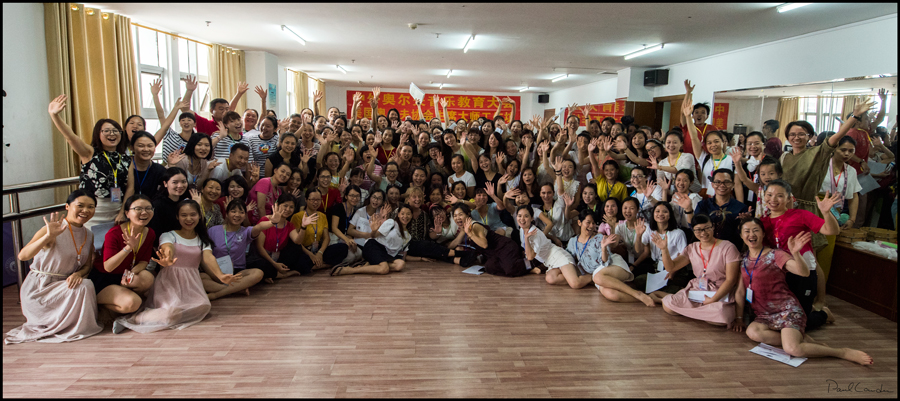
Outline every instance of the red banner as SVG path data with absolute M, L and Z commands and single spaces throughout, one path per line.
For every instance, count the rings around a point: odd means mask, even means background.
M 458 95 L 451 94 L 445 95 L 439 94 L 440 99 L 447 99 L 448 103 L 447 110 L 447 116 L 452 122 L 462 118 L 470 121 L 479 117 L 493 118 L 498 106 L 497 100 L 490 96 Z M 400 114 L 401 120 L 410 115 L 414 119 L 419 119 L 417 107 L 415 101 L 409 93 L 397 92 L 380 92 L 378 114 L 386 115 L 390 109 L 396 108 Z M 357 118 L 372 118 L 372 110 L 370 106 L 370 101 L 374 96 L 372 91 L 360 91 L 364 97 L 363 103 L 357 111 Z M 512 108 L 510 104 L 503 104 L 501 114 L 507 122 L 520 118 L 520 96 L 508 96 L 517 104 L 516 116 L 511 116 Z M 426 122 L 434 117 L 433 94 L 425 94 L 421 108 Z M 357 91 L 347 91 L 346 98 L 348 112 L 352 108 L 353 96 Z
M 729 107 L 729 103 L 714 103 L 713 106 L 712 121 L 712 125 L 722 130 L 730 131 L 727 125 L 728 121 Z
M 624 116 L 626 98 L 619 98 L 614 102 L 601 104 L 587 105 L 590 108 L 588 113 L 589 117 L 586 122 L 582 112 L 584 105 L 578 106 L 574 112 L 581 120 L 583 126 L 586 126 L 588 121 L 593 120 L 601 121 L 607 117 L 612 117 L 618 122 L 620 121 L 622 116 Z M 568 107 L 564 113 L 563 121 L 558 121 L 561 125 L 568 118 L 570 111 Z

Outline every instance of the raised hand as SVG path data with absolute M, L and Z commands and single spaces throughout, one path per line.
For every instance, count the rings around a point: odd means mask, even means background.
M 466 217 L 465 221 L 463 223 L 463 228 L 465 233 L 471 237 L 473 224 L 473 219 L 472 221 L 471 217 Z
M 504 199 L 514 199 L 519 195 L 521 194 L 521 190 L 518 188 L 514 188 L 504 194 Z
M 603 220 L 606 224 L 612 228 L 616 227 L 617 222 L 616 217 L 617 216 L 613 215 L 604 214 L 603 219 Z
M 440 98 L 440 104 L 442 108 L 446 108 L 449 104 L 449 102 L 447 98 L 445 96 L 444 98 Z
M 255 92 L 264 102 L 267 96 L 267 90 L 260 86 L 256 86 L 255 88 Z
M 151 92 L 154 96 L 158 96 L 162 88 L 162 80 L 160 79 L 155 79 L 155 80 L 151 82 L 150 87 Z
M 226 128 L 223 122 L 222 121 L 218 121 L 217 124 L 218 131 L 222 137 L 226 136 L 228 133 Z
M 679 193 L 675 193 L 673 196 L 673 201 L 685 210 L 693 210 L 693 204 L 691 199 L 686 195 Z
M 251 160 L 250 167 L 249 167 L 251 175 L 251 181 L 255 182 L 259 180 L 259 174 L 260 176 L 259 170 L 260 170 L 258 166 Z
M 314 102 L 316 103 L 320 101 L 324 98 L 325 94 L 324 93 L 317 90 L 313 92 L 313 93 Z
M 129 229 L 128 232 L 124 232 L 122 234 L 125 244 L 129 247 L 135 252 L 139 251 L 141 243 L 142 233 L 142 229 L 135 232 L 134 227 L 129 225 Z
M 207 168 L 210 172 L 222 163 L 220 161 L 216 159 L 211 159 L 207 165 Z
M 379 87 L 374 87 L 373 90 L 373 95 L 377 102 L 377 100 L 381 92 L 381 88 Z
M 598 147 L 599 143 L 599 138 L 592 138 L 588 144 L 588 151 L 589 153 L 593 153 Z
M 249 85 L 245 82 L 238 82 L 237 88 L 237 92 L 241 94 L 243 94 L 247 92 L 249 88 Z
M 581 111 L 586 121 L 589 117 L 589 113 L 592 107 L 589 105 L 584 105 L 581 109 Z
M 692 96 L 690 92 L 684 96 L 685 98 L 682 103 L 681 112 L 686 117 L 691 117 L 693 113 Z
M 301 227 L 303 227 L 307 226 L 311 224 L 317 224 L 318 219 L 320 214 L 316 213 L 312 213 L 314 214 L 305 214 L 301 221 Z
M 376 131 L 374 141 L 373 146 L 377 146 L 382 143 L 383 137 L 381 132 L 380 131 Z
M 198 78 L 193 75 L 189 75 L 182 79 L 185 83 L 185 86 L 187 90 L 194 91 L 198 88 L 199 82 Z
M 635 230 L 638 237 L 639 238 L 642 236 L 646 229 L 646 223 L 644 219 L 643 218 L 639 218 L 636 223 Z
M 661 187 L 664 191 L 668 191 L 671 187 L 671 181 L 663 176 L 658 179 L 658 182 Z
M 870 99 L 863 101 L 859 101 L 854 107 L 853 115 L 858 116 L 866 112 L 874 107 L 875 103 Z
M 889 92 L 884 88 L 878 89 L 877 96 L 881 99 L 882 103 L 885 102 Z
M 742 149 L 738 146 L 736 146 L 732 148 L 732 150 L 731 155 L 732 159 L 735 164 L 739 164 L 742 157 L 743 157 L 743 153 Z
M 193 188 L 191 190 L 190 188 L 190 193 L 191 199 L 199 203 L 203 202 L 202 201 L 202 197 L 200 193 L 197 189 Z
M 67 96 L 63 94 L 54 99 L 49 105 L 48 111 L 51 116 L 56 115 L 62 111 L 66 106 L 66 102 Z
M 684 85 L 686 92 L 686 94 L 689 95 L 691 94 L 695 87 L 694 85 L 691 85 L 691 83 L 689 79 L 687 79 L 684 81 Z
M 400 124 L 400 121 L 395 120 L 391 122 L 391 127 L 395 129 L 395 130 L 399 128 Z
M 668 236 L 664 237 L 660 235 L 656 232 L 652 232 L 651 235 L 651 240 L 656 247 L 660 249 L 666 249 L 668 243 L 667 238 Z
M 556 156 L 553 163 L 551 163 L 551 167 L 556 171 L 560 170 L 562 165 L 563 157 L 561 156 Z
M 354 104 L 361 103 L 363 97 L 361 92 L 355 92 L 352 99 Z
M 644 193 L 645 197 L 650 198 L 656 188 L 656 183 L 652 182 L 648 182 L 645 188 Z
M 386 219 L 388 218 L 393 210 L 393 207 L 389 204 L 386 203 L 382 208 L 380 213 L 383 218 Z
M 843 197 L 837 192 L 833 193 L 829 192 L 826 192 L 825 197 L 821 200 L 817 197 L 815 198 L 818 206 L 823 215 L 830 213 L 830 209 L 835 205 L 840 203 L 843 201 Z
M 451 204 L 454 204 L 458 202 L 459 200 L 457 197 L 451 194 L 446 194 L 445 197 L 445 201 Z
M 485 191 L 488 196 L 493 197 L 495 194 L 495 188 L 494 184 L 490 182 L 486 182 L 485 185 Z
M 168 247 L 161 247 L 157 252 L 157 258 L 151 258 L 151 260 L 157 262 L 157 264 L 165 268 L 171 266 L 176 262 L 177 262 L 177 258 L 173 258 L 173 254 L 171 252 Z
M 498 179 L 498 181 L 497 185 L 501 185 L 507 183 L 510 177 L 509 178 L 509 173 L 506 173 Z
M 619 236 L 616 234 L 613 234 L 605 236 L 601 242 L 601 246 L 604 247 L 615 244 L 619 242 Z
M 176 150 L 170 153 L 167 157 L 167 166 L 172 167 L 186 157 L 181 149 L 176 149 Z
M 564 193 L 562 196 L 563 199 L 567 207 L 572 205 L 574 202 L 574 198 L 570 195 L 568 193 Z
M 804 246 L 811 241 L 812 236 L 810 232 L 807 231 L 793 236 L 788 239 L 788 249 L 793 253 L 800 254 Z
M 600 144 L 603 150 L 607 152 L 611 151 L 611 150 L 613 146 L 612 139 L 608 136 L 602 136 L 598 139 L 600 139 Z
M 301 156 L 301 161 L 304 163 L 308 163 L 308 161 L 312 158 L 313 150 L 314 149 L 308 149 L 304 150 Z
M 66 230 L 67 225 L 64 225 L 63 223 L 65 219 L 60 216 L 58 212 L 50 213 L 50 219 L 48 222 L 47 217 L 43 217 L 47 229 L 47 233 L 51 238 L 55 238 L 59 235 Z
M 284 118 L 286 119 L 283 119 L 278 122 L 277 131 L 282 132 L 287 131 L 285 130 L 289 129 L 290 125 L 291 122 L 289 118 Z
M 344 193 L 344 191 L 349 184 L 345 176 L 340 179 L 339 187 L 339 191 L 342 193 Z
M 653 170 L 658 170 L 659 166 L 658 167 L 658 162 L 656 158 L 654 156 L 650 155 L 648 160 L 649 164 L 649 168 Z

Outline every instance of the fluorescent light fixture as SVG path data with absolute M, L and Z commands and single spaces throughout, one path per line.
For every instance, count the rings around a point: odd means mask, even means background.
M 465 45 L 463 51 L 464 49 L 464 53 L 467 53 L 471 45 L 474 40 L 475 36 L 473 35 L 471 36 L 470 36 Z
M 342 66 L 338 65 L 336 65 L 336 68 L 345 74 L 347 74 L 347 72 Z
M 558 77 L 552 79 L 551 82 L 556 82 L 563 79 L 567 78 L 569 75 L 570 74 L 565 74 Z
M 291 33 L 297 41 L 304 45 L 306 45 L 306 41 L 295 32 L 293 31 L 285 25 L 281 26 L 282 31 L 286 31 Z
M 439 87 L 439 89 L 442 89 L 444 85 L 442 82 Z
M 813 3 L 785 3 L 778 6 L 777 7 L 777 12 L 782 13 L 786 12 L 802 7 L 812 4 Z
M 530 88 L 527 86 L 519 90 L 519 92 L 523 92 L 528 90 Z
M 449 70 L 447 74 L 447 78 L 449 78 L 453 71 L 452 69 L 450 70 Z
M 839 90 L 835 91 L 829 90 L 823 90 L 822 93 L 825 94 L 838 94 L 855 93 L 870 92 L 874 89 L 870 88 L 867 88 L 869 89 L 857 89 Z
M 624 60 L 628 60 L 634 58 L 654 52 L 663 49 L 664 44 L 659 44 L 654 46 L 646 47 L 641 50 L 628 54 L 624 56 Z

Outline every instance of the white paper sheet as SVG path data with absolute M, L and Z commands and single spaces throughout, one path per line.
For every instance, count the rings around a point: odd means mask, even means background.
M 695 302 L 699 303 L 703 303 L 705 300 L 704 296 L 707 296 L 711 298 L 715 295 L 716 291 L 707 291 L 693 290 L 688 292 L 689 300 Z M 725 302 L 731 302 L 732 298 L 731 294 L 728 294 L 720 301 Z
M 647 276 L 647 281 L 645 289 L 645 293 L 650 293 L 658 290 L 666 286 L 668 280 L 665 277 L 667 273 L 666 270 L 658 273 L 649 273 Z
M 871 191 L 879 188 L 880 186 L 876 180 L 872 176 L 867 174 L 867 175 L 858 176 L 858 180 L 863 189 L 858 193 L 861 195 L 865 194 Z
M 877 162 L 870 162 L 869 161 L 868 166 L 870 170 L 870 174 L 880 174 L 884 172 L 888 166 L 888 164 L 881 163 Z
M 412 97 L 420 102 L 422 102 L 424 98 L 424 92 L 420 89 L 413 83 L 411 83 L 410 86 L 410 93 Z
M 479 275 L 483 274 L 483 272 L 484 266 L 479 265 L 475 265 L 462 271 L 464 273 Z
M 786 353 L 783 349 L 771 346 L 767 344 L 761 343 L 758 346 L 750 350 L 750 352 L 787 364 L 793 367 L 797 367 L 808 359 L 807 358 L 793 357 Z

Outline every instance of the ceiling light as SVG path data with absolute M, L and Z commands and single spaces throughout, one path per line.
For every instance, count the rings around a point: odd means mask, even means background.
M 439 89 L 442 89 L 444 85 L 442 82 L 439 87 Z
M 654 46 L 649 47 L 645 47 L 644 49 L 628 54 L 624 56 L 624 59 L 627 60 L 641 56 L 647 54 L 663 49 L 664 44 L 659 44 Z
M 529 87 L 527 86 L 519 90 L 519 92 L 523 92 L 529 89 Z
M 825 94 L 838 94 L 855 93 L 870 92 L 874 89 L 870 88 L 867 88 L 869 89 L 857 89 L 839 90 L 835 91 L 829 90 L 823 90 L 822 93 Z
M 282 31 L 290 32 L 297 41 L 304 45 L 306 45 L 306 41 L 295 32 L 293 31 L 285 25 L 281 26 Z
M 563 79 L 567 78 L 569 75 L 570 74 L 565 74 L 558 77 L 552 79 L 551 82 L 556 82 Z
M 345 74 L 347 74 L 347 72 L 342 66 L 338 65 L 336 65 L 336 68 L 341 71 Z
M 813 3 L 785 3 L 778 6 L 777 7 L 777 12 L 782 13 L 796 9 L 802 7 L 812 4 Z
M 471 45 L 474 40 L 475 35 L 471 35 L 473 36 L 470 36 L 465 45 L 463 50 L 465 54 L 469 49 Z
M 447 74 L 447 77 L 448 79 L 453 71 L 452 68 L 451 70 L 449 70 Z

